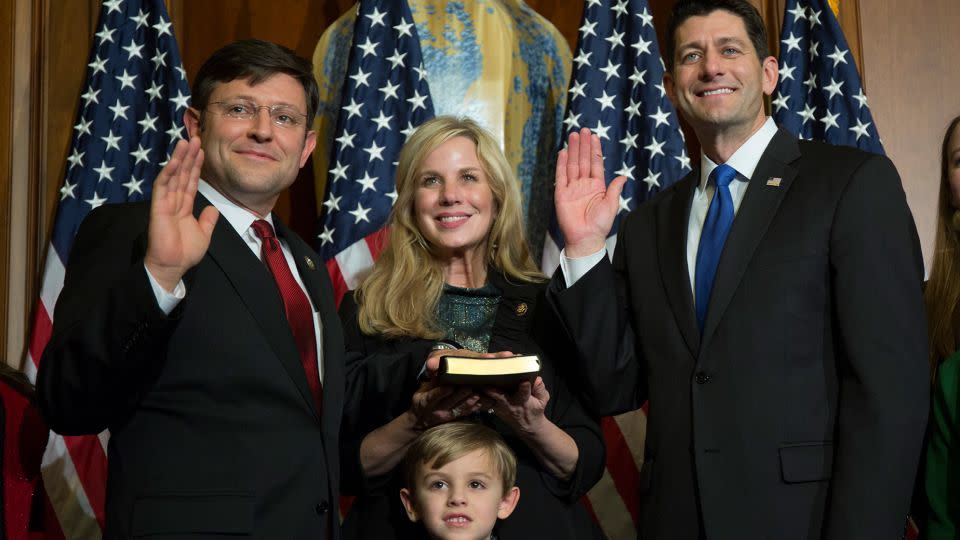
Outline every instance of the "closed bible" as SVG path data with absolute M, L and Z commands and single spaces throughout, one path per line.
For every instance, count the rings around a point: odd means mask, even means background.
M 493 386 L 505 388 L 515 387 L 524 381 L 534 381 L 540 370 L 540 359 L 535 355 L 519 355 L 510 357 L 492 358 L 479 358 L 447 355 L 440 358 L 440 363 L 437 375 L 437 380 L 440 384 L 455 385 L 484 386 Z

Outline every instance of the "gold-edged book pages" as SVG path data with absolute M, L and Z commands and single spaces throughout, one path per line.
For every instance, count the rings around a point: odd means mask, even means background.
M 525 381 L 533 381 L 540 372 L 540 359 L 535 355 L 521 355 L 499 358 L 479 358 L 447 355 L 441 357 L 437 377 L 439 384 L 481 386 L 493 386 L 507 388 L 514 387 Z

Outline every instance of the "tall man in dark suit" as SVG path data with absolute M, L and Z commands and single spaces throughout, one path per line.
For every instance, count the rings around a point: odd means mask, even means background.
M 68 263 L 64 287 L 56 306 L 53 336 L 42 357 L 38 389 L 43 410 L 53 429 L 66 435 L 110 431 L 105 538 L 203 538 L 230 535 L 264 538 L 338 538 L 338 434 L 344 398 L 344 351 L 331 285 L 311 248 L 271 213 L 279 194 L 293 182 L 317 142 L 312 126 L 319 95 L 309 62 L 273 43 L 248 39 L 219 49 L 199 70 L 184 121 L 191 140 L 181 141 L 154 183 L 151 203 L 100 207 L 84 220 Z
M 928 395 L 926 330 L 921 300 L 922 260 L 915 228 L 895 167 L 885 157 L 798 139 L 777 128 L 764 112 L 763 98 L 774 90 L 779 73 L 776 59 L 768 55 L 763 21 L 746 0 L 682 0 L 675 5 L 668 31 L 666 89 L 698 136 L 702 149 L 699 168 L 634 211 L 622 225 L 612 263 L 603 255 L 604 240 L 617 210 L 622 176 L 605 189 L 599 139 L 585 130 L 572 136 L 557 166 L 556 206 L 566 245 L 560 272 L 551 285 L 551 298 L 580 348 L 582 378 L 594 406 L 605 415 L 637 408 L 650 400 L 645 460 L 641 470 L 641 538 L 650 539 L 894 539 L 902 533 L 926 418 Z

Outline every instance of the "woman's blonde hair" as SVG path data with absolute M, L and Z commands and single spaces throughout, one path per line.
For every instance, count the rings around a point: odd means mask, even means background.
M 953 207 L 949 180 L 950 158 L 949 152 L 951 139 L 960 135 L 954 133 L 960 123 L 960 115 L 951 121 L 943 138 L 941 160 L 941 173 L 936 224 L 934 252 L 929 277 L 924 293 L 929 329 L 931 375 L 935 375 L 938 364 L 958 350 L 960 330 L 960 268 L 960 233 L 953 222 L 955 214 L 960 210 Z
M 440 116 L 423 123 L 407 140 L 400 153 L 396 177 L 396 199 L 390 218 L 389 240 L 371 272 L 355 292 L 360 329 L 366 334 L 393 337 L 407 336 L 434 339 L 444 336 L 435 324 L 435 310 L 443 289 L 444 279 L 442 268 L 431 246 L 418 228 L 414 205 L 420 166 L 433 150 L 453 137 L 465 137 L 476 145 L 477 156 L 488 179 L 496 210 L 486 244 L 485 262 L 508 278 L 524 282 L 540 281 L 543 277 L 531 257 L 523 225 L 522 199 L 519 184 L 496 139 L 472 119 Z

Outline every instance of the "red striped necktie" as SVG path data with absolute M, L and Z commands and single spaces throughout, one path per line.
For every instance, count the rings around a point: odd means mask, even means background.
M 253 222 L 252 226 L 256 234 L 262 241 L 262 256 L 274 277 L 283 301 L 288 322 L 293 334 L 309 387 L 315 403 L 318 414 L 322 411 L 322 387 L 319 376 L 315 330 L 312 307 L 305 293 L 293 276 L 272 226 L 266 221 L 261 219 Z

